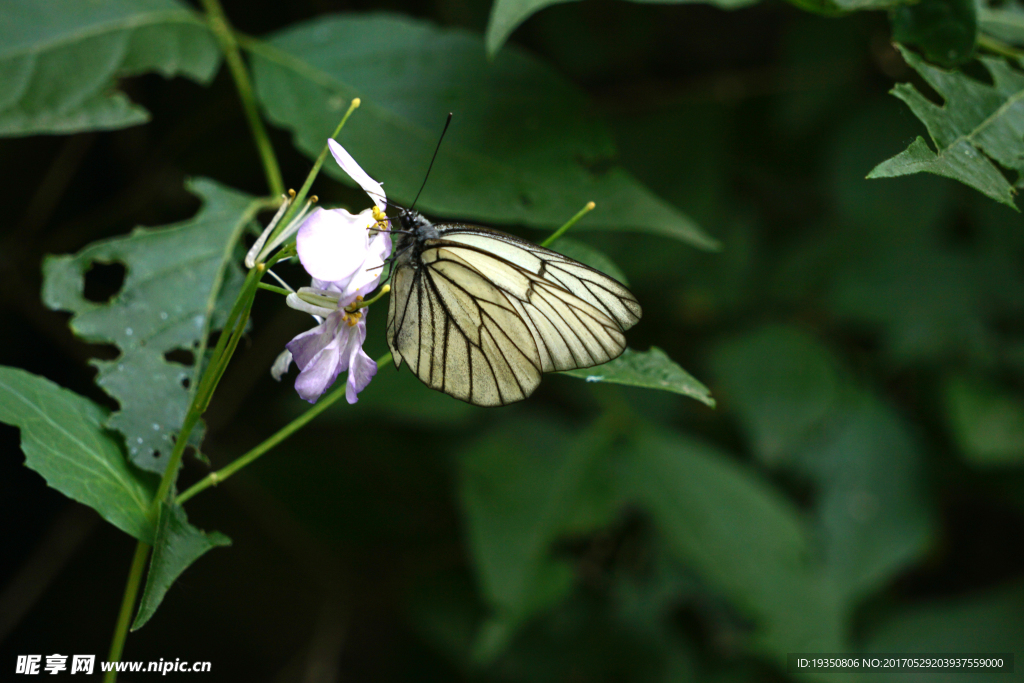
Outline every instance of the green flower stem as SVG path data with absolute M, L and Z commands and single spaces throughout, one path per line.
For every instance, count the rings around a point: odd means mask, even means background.
M 356 302 L 345 308 L 349 311 L 353 312 L 359 309 L 368 307 L 375 303 L 386 295 L 391 291 L 391 287 L 389 284 L 385 284 L 380 290 L 377 295 L 368 300 Z
M 978 33 L 977 40 L 978 46 L 989 51 L 999 55 L 1016 59 L 1024 56 L 1024 51 L 984 33 Z
M 297 196 L 299 202 L 305 198 L 311 186 L 319 172 L 329 152 L 329 147 L 326 142 L 324 146 L 315 162 Z M 332 134 L 330 138 L 336 138 L 351 115 L 361 104 L 360 98 L 354 98 L 345 114 Z
M 147 514 L 156 527 L 161 501 L 165 500 L 177 477 L 178 469 L 190 435 L 205 409 L 206 404 L 236 346 L 229 346 L 229 330 L 244 329 L 255 292 L 265 268 L 259 267 L 250 271 L 240 294 L 229 314 L 224 330 L 213 353 L 210 364 L 203 373 L 174 445 L 171 455 Z M 128 577 L 120 611 L 112 640 L 109 661 L 120 661 L 132 614 L 149 555 L 150 545 L 140 541 L 137 546 Z M 228 248 L 232 247 L 240 235 L 241 228 L 267 201 L 257 200 L 245 212 Z M 105 683 L 115 683 L 117 676 L 117 671 L 109 671 L 104 678 Z M 201 345 L 198 356 L 202 358 L 205 352 L 205 338 Z
M 300 210 L 303 203 L 329 152 L 329 147 L 326 142 L 323 148 L 291 205 L 267 240 L 270 245 L 278 235 L 289 226 L 295 214 Z M 336 138 L 351 115 L 361 104 L 360 98 L 354 98 L 342 119 L 330 137 Z
M 142 541 L 138 541 L 129 574 L 108 657 L 109 662 L 120 661 L 132 614 L 149 554 L 150 546 Z M 104 676 L 104 683 L 115 683 L 117 676 L 117 670 L 111 670 Z
M 288 290 L 283 288 L 272 285 L 267 284 L 260 282 L 257 286 L 258 288 L 280 294 L 286 296 L 292 293 Z
M 591 201 L 573 217 L 544 241 L 540 243 L 540 246 L 547 247 L 559 238 L 566 232 L 585 215 L 595 208 L 595 203 Z
M 148 513 L 149 518 L 155 522 L 158 518 L 161 502 L 166 499 L 173 484 L 176 480 L 179 466 L 190 435 L 205 409 L 212 393 L 237 345 L 237 340 L 244 331 L 254 294 L 264 268 L 258 267 L 251 270 L 241 293 L 229 315 L 228 322 L 215 350 L 210 365 L 206 368 L 197 391 L 177 437 L 175 444 Z M 121 655 L 151 546 L 140 541 L 137 546 L 127 581 L 121 608 L 112 641 L 109 661 L 120 661 Z M 110 671 L 105 678 L 105 683 L 115 683 L 117 671 Z M 233 325 L 230 336 L 227 325 Z M 235 340 L 232 344 L 229 336 Z
M 266 266 L 258 263 L 248 274 L 240 294 L 233 307 L 214 351 L 210 365 L 204 372 L 192 406 L 188 415 L 195 413 L 196 420 L 206 410 L 216 387 L 223 375 L 240 339 L 244 334 L 249 315 L 260 280 L 266 271 Z M 175 450 L 183 438 L 179 435 Z
M 268 270 L 281 261 L 297 256 L 296 246 L 294 240 L 286 243 L 280 248 L 281 249 L 266 261 L 266 268 Z
M 210 27 L 219 42 L 235 84 L 259 152 L 266 176 L 271 195 L 275 197 L 279 196 L 285 191 L 280 169 L 266 130 L 258 111 L 250 78 L 241 55 L 236 37 L 218 0 L 201 0 Z
M 266 440 L 222 469 L 211 473 L 182 493 L 177 497 L 175 502 L 180 505 L 187 501 L 200 492 L 223 481 L 286 439 L 343 397 L 346 392 L 346 385 L 342 384 L 322 398 L 311 408 Z M 393 356 L 389 353 L 376 362 L 379 369 L 391 362 Z

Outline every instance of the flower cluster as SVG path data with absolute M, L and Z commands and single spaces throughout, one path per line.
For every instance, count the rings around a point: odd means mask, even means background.
M 346 398 L 350 404 L 357 402 L 357 394 L 367 386 L 378 370 L 376 364 L 361 348 L 366 336 L 367 308 L 357 307 L 364 297 L 377 287 L 385 262 L 392 249 L 389 233 L 376 229 L 386 204 L 386 198 L 381 185 L 368 176 L 344 148 L 333 140 L 328 140 L 329 147 L 337 163 L 373 200 L 375 207 L 354 215 L 343 209 L 315 209 L 298 229 L 296 247 L 302 265 L 312 278 L 312 285 L 288 296 L 289 306 L 313 314 L 321 324 L 293 338 L 286 346 L 300 370 L 294 387 L 302 398 L 313 403 L 333 384 L 341 372 L 348 371 Z M 284 368 L 278 366 L 274 371 L 282 375 L 288 364 L 286 355 Z

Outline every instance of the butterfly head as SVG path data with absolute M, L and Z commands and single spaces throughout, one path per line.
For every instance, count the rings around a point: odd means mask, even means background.
M 431 222 L 419 212 L 409 209 L 402 209 L 398 215 L 398 219 L 401 229 L 413 233 L 418 240 L 437 238 L 439 234 L 437 230 Z

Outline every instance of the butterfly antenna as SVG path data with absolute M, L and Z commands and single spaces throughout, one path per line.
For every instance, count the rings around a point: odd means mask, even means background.
M 452 119 L 453 114 L 450 112 L 448 116 L 429 166 L 420 189 L 409 209 L 411 212 L 424 188 L 439 150 L 442 141 Z

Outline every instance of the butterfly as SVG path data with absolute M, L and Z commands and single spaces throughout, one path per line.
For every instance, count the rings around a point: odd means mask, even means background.
M 592 367 L 617 358 L 626 348 L 624 332 L 641 318 L 641 308 L 635 297 L 617 280 L 563 255 L 499 231 L 467 224 L 434 224 L 413 209 L 402 209 L 398 215 L 391 260 L 391 288 L 386 335 L 397 368 L 405 361 L 414 374 L 428 386 L 474 405 L 500 406 L 527 398 L 539 386 L 542 373 Z

